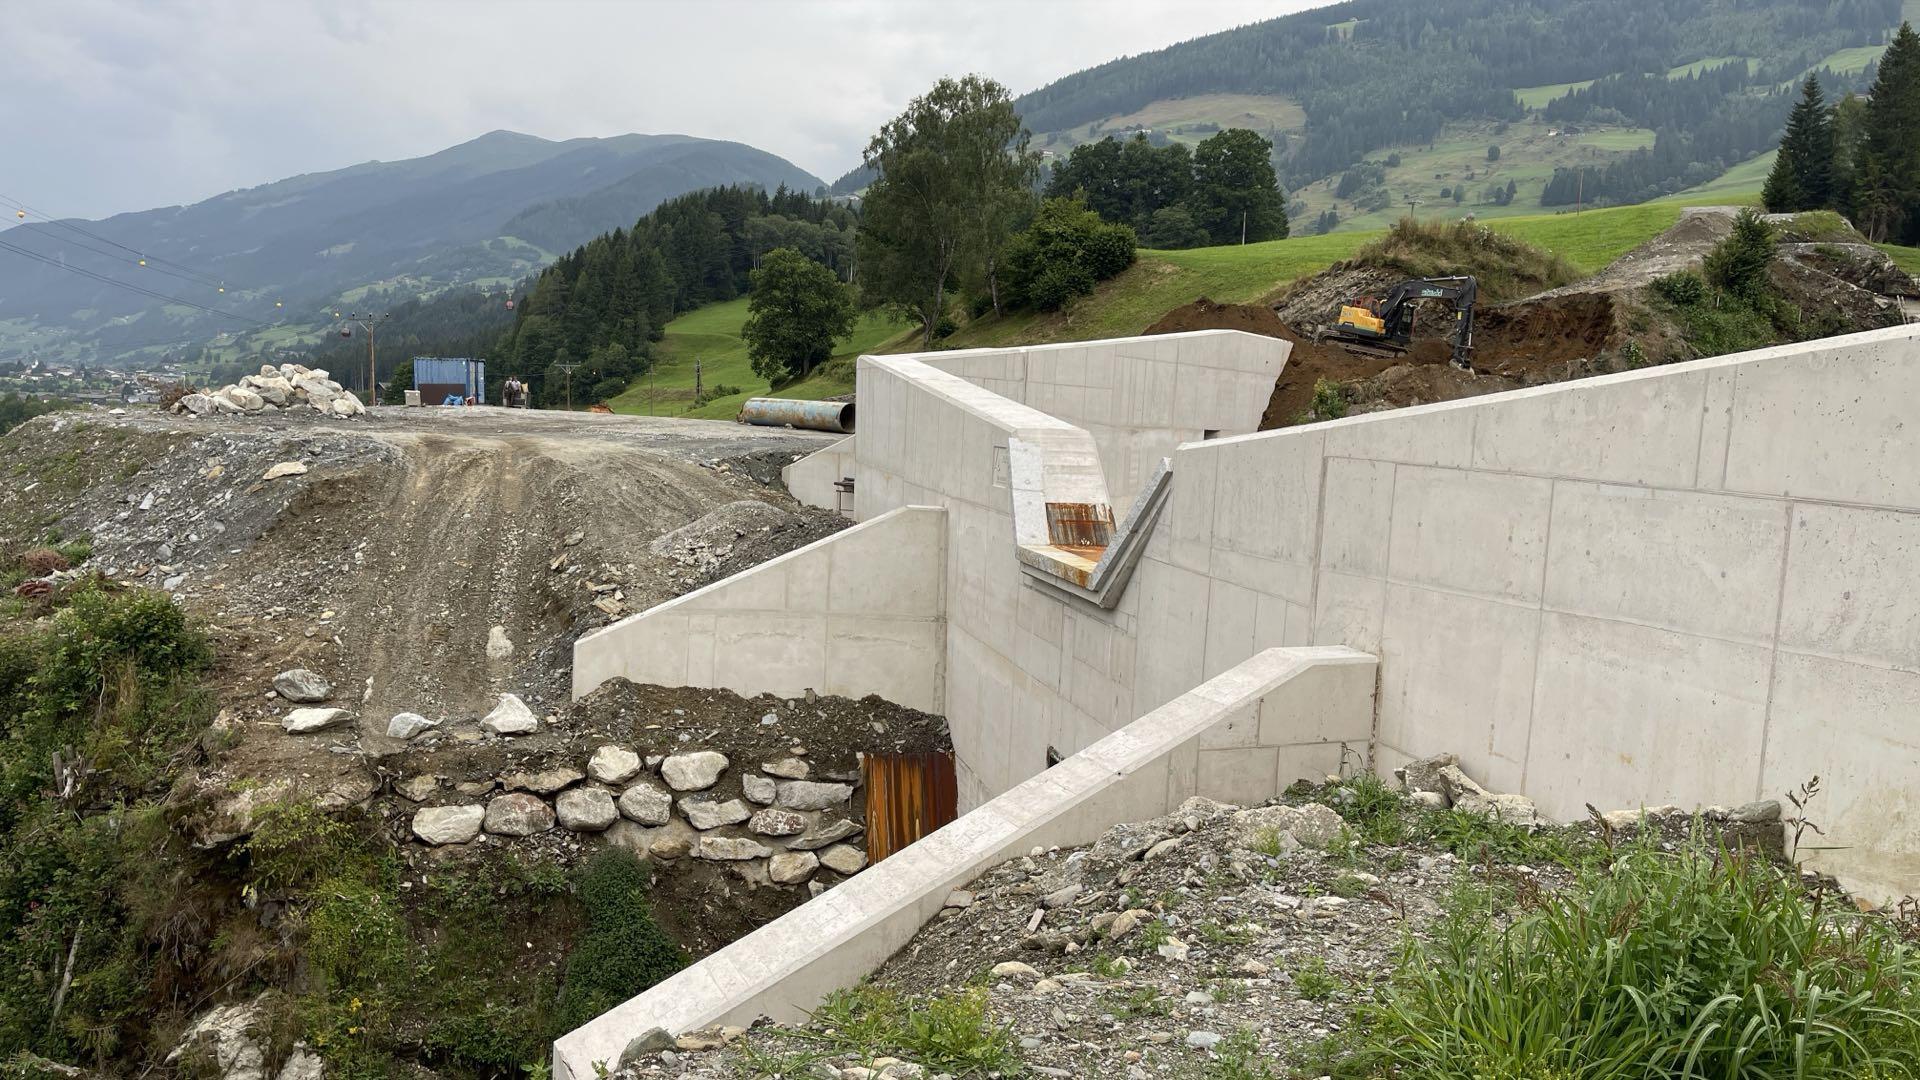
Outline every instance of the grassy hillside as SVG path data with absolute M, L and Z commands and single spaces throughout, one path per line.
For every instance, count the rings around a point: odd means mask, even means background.
M 1123 114 L 1117 114 L 1062 130 L 1035 133 L 1034 146 L 1063 157 L 1076 145 L 1110 136 L 1125 137 L 1140 131 L 1151 131 L 1191 147 L 1221 128 L 1247 128 L 1270 136 L 1275 132 L 1299 132 L 1305 128 L 1305 112 L 1293 100 L 1277 95 L 1210 93 L 1157 101 Z
M 1906 247 L 1883 243 L 1880 247 L 1904 270 L 1910 274 L 1920 277 L 1920 247 Z
M 767 381 L 753 374 L 741 330 L 748 313 L 746 298 L 702 307 L 676 318 L 666 326 L 657 368 L 607 404 L 617 413 L 732 419 L 748 396 L 815 398 L 852 392 L 853 369 L 845 360 L 868 351 L 901 332 L 904 326 L 876 313 L 863 316 L 835 359 L 817 370 L 807 379 L 770 392 Z M 739 387 L 742 392 L 714 399 L 698 406 L 694 403 L 695 362 L 699 363 L 702 385 L 709 391 L 722 385 Z
M 986 347 L 1137 335 L 1172 309 L 1202 296 L 1224 303 L 1256 302 L 1296 278 L 1318 273 L 1379 235 L 1378 231 L 1355 231 L 1253 244 L 1177 251 L 1141 251 L 1137 264 L 1067 311 L 1053 314 L 1023 313 L 1003 319 L 984 318 L 963 327 L 942 344 L 955 348 Z M 1560 254 L 1583 272 L 1594 272 L 1673 224 L 1681 208 L 1670 204 L 1624 207 L 1580 214 L 1537 215 L 1490 222 L 1491 227 Z M 920 347 L 916 338 L 904 337 L 888 343 L 888 351 L 910 351 Z
M 1738 205 L 1758 203 L 1761 190 L 1777 156 L 1777 152 L 1769 152 L 1733 167 L 1718 178 L 1661 201 L 1683 205 Z
M 1454 220 L 1471 215 L 1482 219 L 1539 215 L 1539 197 L 1556 168 L 1603 165 L 1613 158 L 1652 144 L 1655 134 L 1648 129 L 1586 126 L 1571 135 L 1535 116 L 1504 128 L 1490 121 L 1450 124 L 1431 146 L 1405 146 L 1372 155 L 1373 160 L 1386 161 L 1390 153 L 1398 153 L 1401 164 L 1386 169 L 1387 206 L 1372 210 L 1362 210 L 1355 200 L 1337 198 L 1338 175 L 1311 184 L 1289 195 L 1289 212 L 1298 228 L 1307 226 L 1329 207 L 1339 215 L 1339 230 L 1382 230 L 1407 212 L 1408 198 L 1418 199 L 1420 216 Z M 1488 200 L 1488 188 L 1514 182 L 1517 196 L 1505 207 Z M 1468 194 L 1459 205 L 1441 193 L 1464 184 Z M 1490 145 L 1500 146 L 1500 160 L 1489 163 L 1486 153 Z

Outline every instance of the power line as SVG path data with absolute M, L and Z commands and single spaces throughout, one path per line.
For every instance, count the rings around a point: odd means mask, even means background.
M 45 220 L 46 222 L 112 246 L 133 255 L 143 266 L 150 262 L 164 265 L 201 279 L 203 284 L 224 290 L 224 283 L 217 278 L 173 261 L 153 255 L 82 228 L 64 219 L 58 219 L 47 213 L 4 194 L 0 192 L 0 202 L 12 207 L 18 211 L 32 214 Z
M 12 244 L 0 239 L 0 249 L 7 250 L 42 263 L 138 294 L 165 302 L 196 309 L 214 315 L 264 326 L 273 325 L 264 320 L 226 311 L 122 281 L 84 268 L 78 267 Z
M 10 238 L 15 234 L 33 231 L 35 235 L 44 236 L 57 244 L 69 244 L 111 260 L 117 264 L 133 262 L 124 256 L 77 240 L 57 236 L 45 231 L 43 222 L 30 222 L 6 233 Z M 146 269 L 204 287 L 213 287 L 224 293 L 224 286 L 211 286 L 199 277 L 174 270 L 167 266 L 147 265 Z

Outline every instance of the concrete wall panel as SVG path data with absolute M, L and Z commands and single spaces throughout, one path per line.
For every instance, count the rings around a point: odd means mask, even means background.
M 1544 478 L 1401 466 L 1395 479 L 1389 557 L 1390 579 L 1495 598 L 1537 603 L 1540 597 L 1545 561 L 1552 482 Z M 1329 517 L 1339 515 L 1339 508 L 1329 507 Z
M 1783 647 L 1920 670 L 1920 521 L 1920 513 L 1805 504 L 1793 506 L 1794 522 L 1780 622 L 1780 640 Z M 1920 456 L 1912 464 L 1920 472 Z
M 1682 631 L 1749 642 L 1770 641 L 1778 609 L 1787 527 L 1787 506 L 1779 501 L 1562 481 L 1555 491 L 1545 601 L 1548 608 L 1645 623 Z
M 1614 621 L 1551 613 L 1543 616 L 1526 788 L 1546 812 L 1565 820 L 1578 819 L 1597 790 L 1618 807 L 1698 804 L 1709 791 L 1723 804 L 1758 795 L 1771 659 L 1771 650 Z

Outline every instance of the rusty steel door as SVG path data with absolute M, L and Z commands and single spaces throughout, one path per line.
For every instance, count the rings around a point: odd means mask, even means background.
M 865 792 L 866 849 L 869 863 L 877 863 L 957 817 L 957 787 L 953 756 L 949 751 L 905 754 L 866 754 L 862 764 Z

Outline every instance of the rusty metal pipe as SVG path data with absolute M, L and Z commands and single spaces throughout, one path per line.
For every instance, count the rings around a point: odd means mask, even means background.
M 755 397 L 744 403 L 737 418 L 739 422 L 762 426 L 787 426 L 802 429 L 851 434 L 855 431 L 855 407 L 853 402 L 820 401 Z

